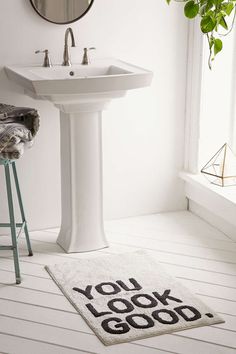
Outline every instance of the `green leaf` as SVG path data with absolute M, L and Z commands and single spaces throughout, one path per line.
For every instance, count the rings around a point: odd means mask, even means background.
M 229 4 L 224 4 L 226 5 L 224 9 L 228 16 L 229 16 L 234 8 L 235 5 L 231 2 L 227 3 Z
M 219 20 L 219 24 L 225 29 L 228 30 L 228 26 L 226 22 L 224 17 L 221 17 L 220 22 Z
M 209 39 L 209 48 L 211 49 L 213 47 L 215 38 L 211 36 Z
M 213 0 L 208 0 L 204 3 L 206 3 L 206 12 L 210 10 L 214 5 Z
M 213 31 L 216 25 L 216 19 L 209 15 L 207 15 L 203 17 L 200 24 L 201 29 L 203 33 L 208 33 Z
M 219 39 L 214 39 L 214 55 L 216 55 L 222 50 L 223 46 L 222 41 Z
M 192 0 L 187 2 L 184 8 L 184 12 L 186 17 L 191 19 L 197 16 L 199 11 L 199 5 Z

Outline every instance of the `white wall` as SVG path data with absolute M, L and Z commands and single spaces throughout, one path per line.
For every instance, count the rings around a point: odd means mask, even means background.
M 90 11 L 82 20 L 72 24 L 78 47 L 71 50 L 73 63 L 81 60 L 81 49 L 86 46 L 96 46 L 98 51 L 91 56 L 114 56 L 153 70 L 155 75 L 152 86 L 146 89 L 141 89 L 130 93 L 121 100 L 114 101 L 104 115 L 103 123 L 104 167 L 104 204 L 105 218 L 117 218 L 125 216 L 159 212 L 186 208 L 182 182 L 177 178 L 178 170 L 183 166 L 183 145 L 185 94 L 187 24 L 183 17 L 181 4 L 172 4 L 169 8 L 164 0 L 96 0 Z M 18 163 L 18 167 L 22 190 L 31 228 L 53 227 L 60 224 L 59 121 L 58 112 L 51 104 L 43 101 L 36 101 L 24 95 L 22 89 L 14 84 L 8 82 L 2 69 L 4 65 L 42 62 L 42 57 L 33 54 L 36 49 L 49 49 L 53 63 L 62 61 L 64 32 L 67 27 L 53 24 L 45 21 L 36 14 L 27 0 L 0 1 L 0 101 L 20 106 L 24 105 L 36 107 L 41 114 L 41 128 L 33 147 Z M 1 218 L 6 218 L 6 207 L 1 203 Z M 0 189 L 4 189 L 2 170 L 1 172 Z

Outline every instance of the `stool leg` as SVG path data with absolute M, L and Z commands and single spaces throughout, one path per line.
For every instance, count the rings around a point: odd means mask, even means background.
M 28 230 L 27 223 L 25 216 L 23 205 L 21 194 L 19 184 L 16 167 L 15 162 L 12 162 L 12 166 L 15 183 L 18 199 L 20 210 L 21 214 L 22 222 L 25 222 L 25 226 L 24 229 L 27 245 L 29 256 L 33 256 L 33 254 L 30 241 L 29 234 Z
M 16 228 L 14 213 L 13 202 L 11 184 L 11 180 L 10 173 L 9 164 L 7 164 L 3 167 L 5 167 L 5 174 L 7 190 L 8 201 L 9 213 L 11 229 L 11 234 L 13 250 L 14 262 L 15 271 L 16 279 L 16 283 L 19 284 L 21 283 L 20 269 L 19 264 L 19 259 L 17 243 Z

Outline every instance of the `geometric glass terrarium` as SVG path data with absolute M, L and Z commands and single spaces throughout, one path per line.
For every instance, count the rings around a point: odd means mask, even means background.
M 205 174 L 208 180 L 212 183 L 223 187 L 226 186 L 231 186 L 236 185 L 236 156 L 232 150 L 226 142 L 201 170 L 201 173 Z

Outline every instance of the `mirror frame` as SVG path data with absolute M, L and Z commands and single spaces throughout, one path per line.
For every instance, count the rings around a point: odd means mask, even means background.
M 77 21 L 87 14 L 88 10 L 89 11 L 92 6 L 94 2 L 94 0 L 91 0 L 91 2 L 88 6 L 88 7 L 84 13 L 78 17 L 71 21 L 63 22 L 57 22 L 50 20 L 42 15 L 35 6 L 35 3 L 34 5 L 33 0 L 30 0 L 30 2 L 33 8 L 38 15 L 45 20 L 51 23 L 60 25 L 64 25 L 72 23 Z

